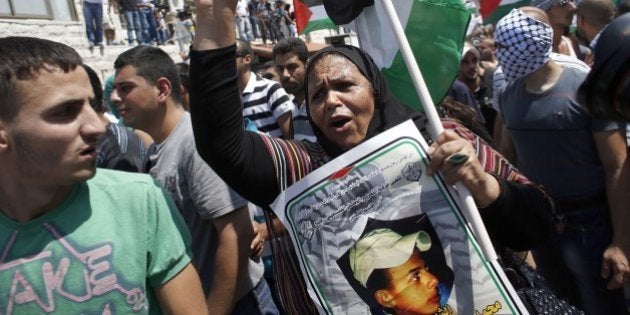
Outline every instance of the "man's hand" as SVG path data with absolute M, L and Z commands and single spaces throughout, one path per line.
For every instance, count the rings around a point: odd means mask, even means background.
M 250 251 L 249 247 L 250 241 L 253 237 L 253 231 L 247 205 L 234 210 L 229 213 L 214 219 L 213 223 L 217 231 L 217 238 L 218 244 L 215 255 L 214 274 L 210 292 L 206 299 L 210 314 L 230 314 L 237 301 L 246 294 L 244 283 L 248 280 L 249 272 L 248 268 Z
M 447 130 L 438 136 L 435 143 L 428 150 L 431 160 L 428 166 L 428 175 L 432 176 L 439 170 L 442 174 L 444 179 L 447 184 L 452 185 L 460 181 L 468 188 L 479 207 L 486 207 L 496 200 L 500 194 L 500 187 L 496 178 L 486 172 L 477 157 L 476 152 L 472 145 L 466 140 L 462 138 L 453 131 Z
M 616 130 L 593 133 L 598 155 L 604 169 L 606 181 L 606 189 L 612 222 L 613 238 L 612 243 L 604 250 L 601 274 L 606 279 L 610 278 L 608 285 L 609 289 L 619 288 L 626 281 L 630 281 L 630 268 L 628 264 L 628 258 L 630 258 L 630 241 L 628 229 L 630 225 L 630 215 L 628 211 L 630 206 L 630 196 L 627 192 L 630 188 L 630 163 L 627 159 L 627 152 L 625 128 Z
M 254 236 L 250 246 L 251 252 L 250 258 L 258 258 L 262 255 L 264 248 L 264 243 L 268 238 L 268 234 L 267 227 L 265 223 L 259 223 L 256 221 L 252 221 L 254 232 Z
M 233 19 L 235 15 L 237 0 L 195 0 L 197 16 L 197 30 L 193 46 L 193 50 L 209 50 L 228 46 L 234 44 L 235 40 L 235 29 Z
M 601 276 L 605 279 L 610 279 L 607 286 L 608 289 L 615 289 L 621 287 L 626 282 L 630 283 L 630 268 L 628 259 L 630 251 L 624 251 L 622 246 L 613 243 L 607 247 L 603 254 L 603 259 L 601 271 Z

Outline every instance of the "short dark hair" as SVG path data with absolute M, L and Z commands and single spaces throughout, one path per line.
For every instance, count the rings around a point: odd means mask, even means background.
M 106 111 L 105 107 L 103 103 L 103 90 L 102 85 L 100 79 L 94 69 L 87 65 L 83 64 L 83 67 L 87 73 L 89 80 L 95 96 L 93 100 L 89 103 L 97 113 L 103 113 Z
M 16 105 L 20 103 L 19 95 L 20 89 L 17 81 L 22 81 L 35 79 L 41 70 L 51 71 L 59 69 L 66 73 L 75 70 L 77 66 L 82 65 L 82 60 L 78 53 L 72 48 L 64 44 L 48 40 L 29 37 L 6 37 L 0 39 L 0 83 L 0 119 L 7 121 L 12 121 L 17 115 L 20 108 Z
M 269 61 L 263 63 L 256 66 L 256 71 L 262 71 L 269 68 L 275 68 L 276 65 L 274 61 L 273 60 L 269 60 Z
M 305 43 L 300 38 L 291 37 L 279 41 L 272 49 L 272 58 L 275 60 L 276 55 L 284 54 L 292 52 L 296 54 L 299 60 L 304 64 L 308 61 L 309 55 L 308 49 Z
M 239 38 L 236 39 L 237 49 L 237 54 L 253 55 L 253 50 L 249 41 L 244 40 Z
M 383 289 L 390 288 L 390 279 L 386 271 L 387 269 L 374 269 L 368 278 L 366 283 L 366 287 L 369 291 L 372 297 L 376 291 Z
M 190 70 L 190 66 L 186 63 L 185 62 L 181 62 L 176 64 L 177 69 L 179 74 L 181 85 L 188 91 L 190 91 L 190 78 L 189 74 Z
M 389 269 L 374 269 L 371 274 L 368 278 L 366 285 L 369 295 L 370 301 L 373 301 L 375 307 L 378 305 L 388 312 L 385 313 L 394 313 L 392 309 L 386 307 L 378 302 L 375 297 L 375 293 L 380 290 L 387 289 L 391 288 L 391 280 L 387 272 L 385 272 Z
M 581 0 L 577 6 L 576 14 L 586 21 L 592 25 L 596 27 L 603 28 L 612 21 L 615 15 L 615 8 L 611 0 Z
M 142 77 L 150 83 L 154 85 L 158 79 L 163 77 L 169 80 L 171 84 L 171 95 L 176 102 L 181 104 L 183 102 L 181 90 L 181 84 L 179 74 L 176 65 L 170 56 L 160 48 L 144 45 L 135 47 L 124 52 L 118 56 L 114 63 L 114 67 L 117 71 L 126 66 L 130 65 L 134 67 L 138 76 Z

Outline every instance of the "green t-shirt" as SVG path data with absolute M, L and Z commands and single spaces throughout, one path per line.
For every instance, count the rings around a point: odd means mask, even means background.
M 45 215 L 26 223 L 18 223 L 0 214 L 0 314 L 37 314 L 46 313 L 69 314 L 155 314 L 161 311 L 152 289 L 165 283 L 180 272 L 190 261 L 190 237 L 184 222 L 172 201 L 148 175 L 135 174 L 99 169 L 96 176 L 88 181 L 76 184 L 67 199 L 59 206 Z

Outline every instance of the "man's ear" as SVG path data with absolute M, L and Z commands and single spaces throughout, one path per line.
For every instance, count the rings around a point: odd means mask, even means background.
M 243 59 L 244 64 L 248 65 L 252 65 L 251 64 L 253 58 L 251 54 L 248 54 L 244 56 Z
M 157 79 L 156 84 L 155 84 L 158 91 L 158 99 L 160 102 L 164 102 L 171 95 L 172 91 L 172 86 L 170 80 L 164 77 L 161 77 Z
M 394 297 L 386 290 L 378 290 L 374 293 L 374 297 L 377 302 L 382 306 L 386 308 L 392 308 L 395 306 Z

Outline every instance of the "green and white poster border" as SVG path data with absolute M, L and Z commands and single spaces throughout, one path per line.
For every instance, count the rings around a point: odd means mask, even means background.
M 309 293 L 321 314 L 363 314 L 378 313 L 361 287 L 348 263 L 350 250 L 370 229 L 385 226 L 402 234 L 417 228 L 427 229 L 413 225 L 423 220 L 437 236 L 432 238 L 432 251 L 441 249 L 438 255 L 425 252 L 434 261 L 444 262 L 428 267 L 435 273 L 442 269 L 451 273 L 450 277 L 441 277 L 447 289 L 439 292 L 444 301 L 439 309 L 439 314 L 528 314 L 497 261 L 486 261 L 461 210 L 459 198 L 453 188 L 445 184 L 440 175 L 426 176 L 426 168 L 429 162 L 426 143 L 413 123 L 408 121 L 363 143 L 311 173 L 282 193 L 272 205 L 273 210 L 285 226 L 292 240 Z

